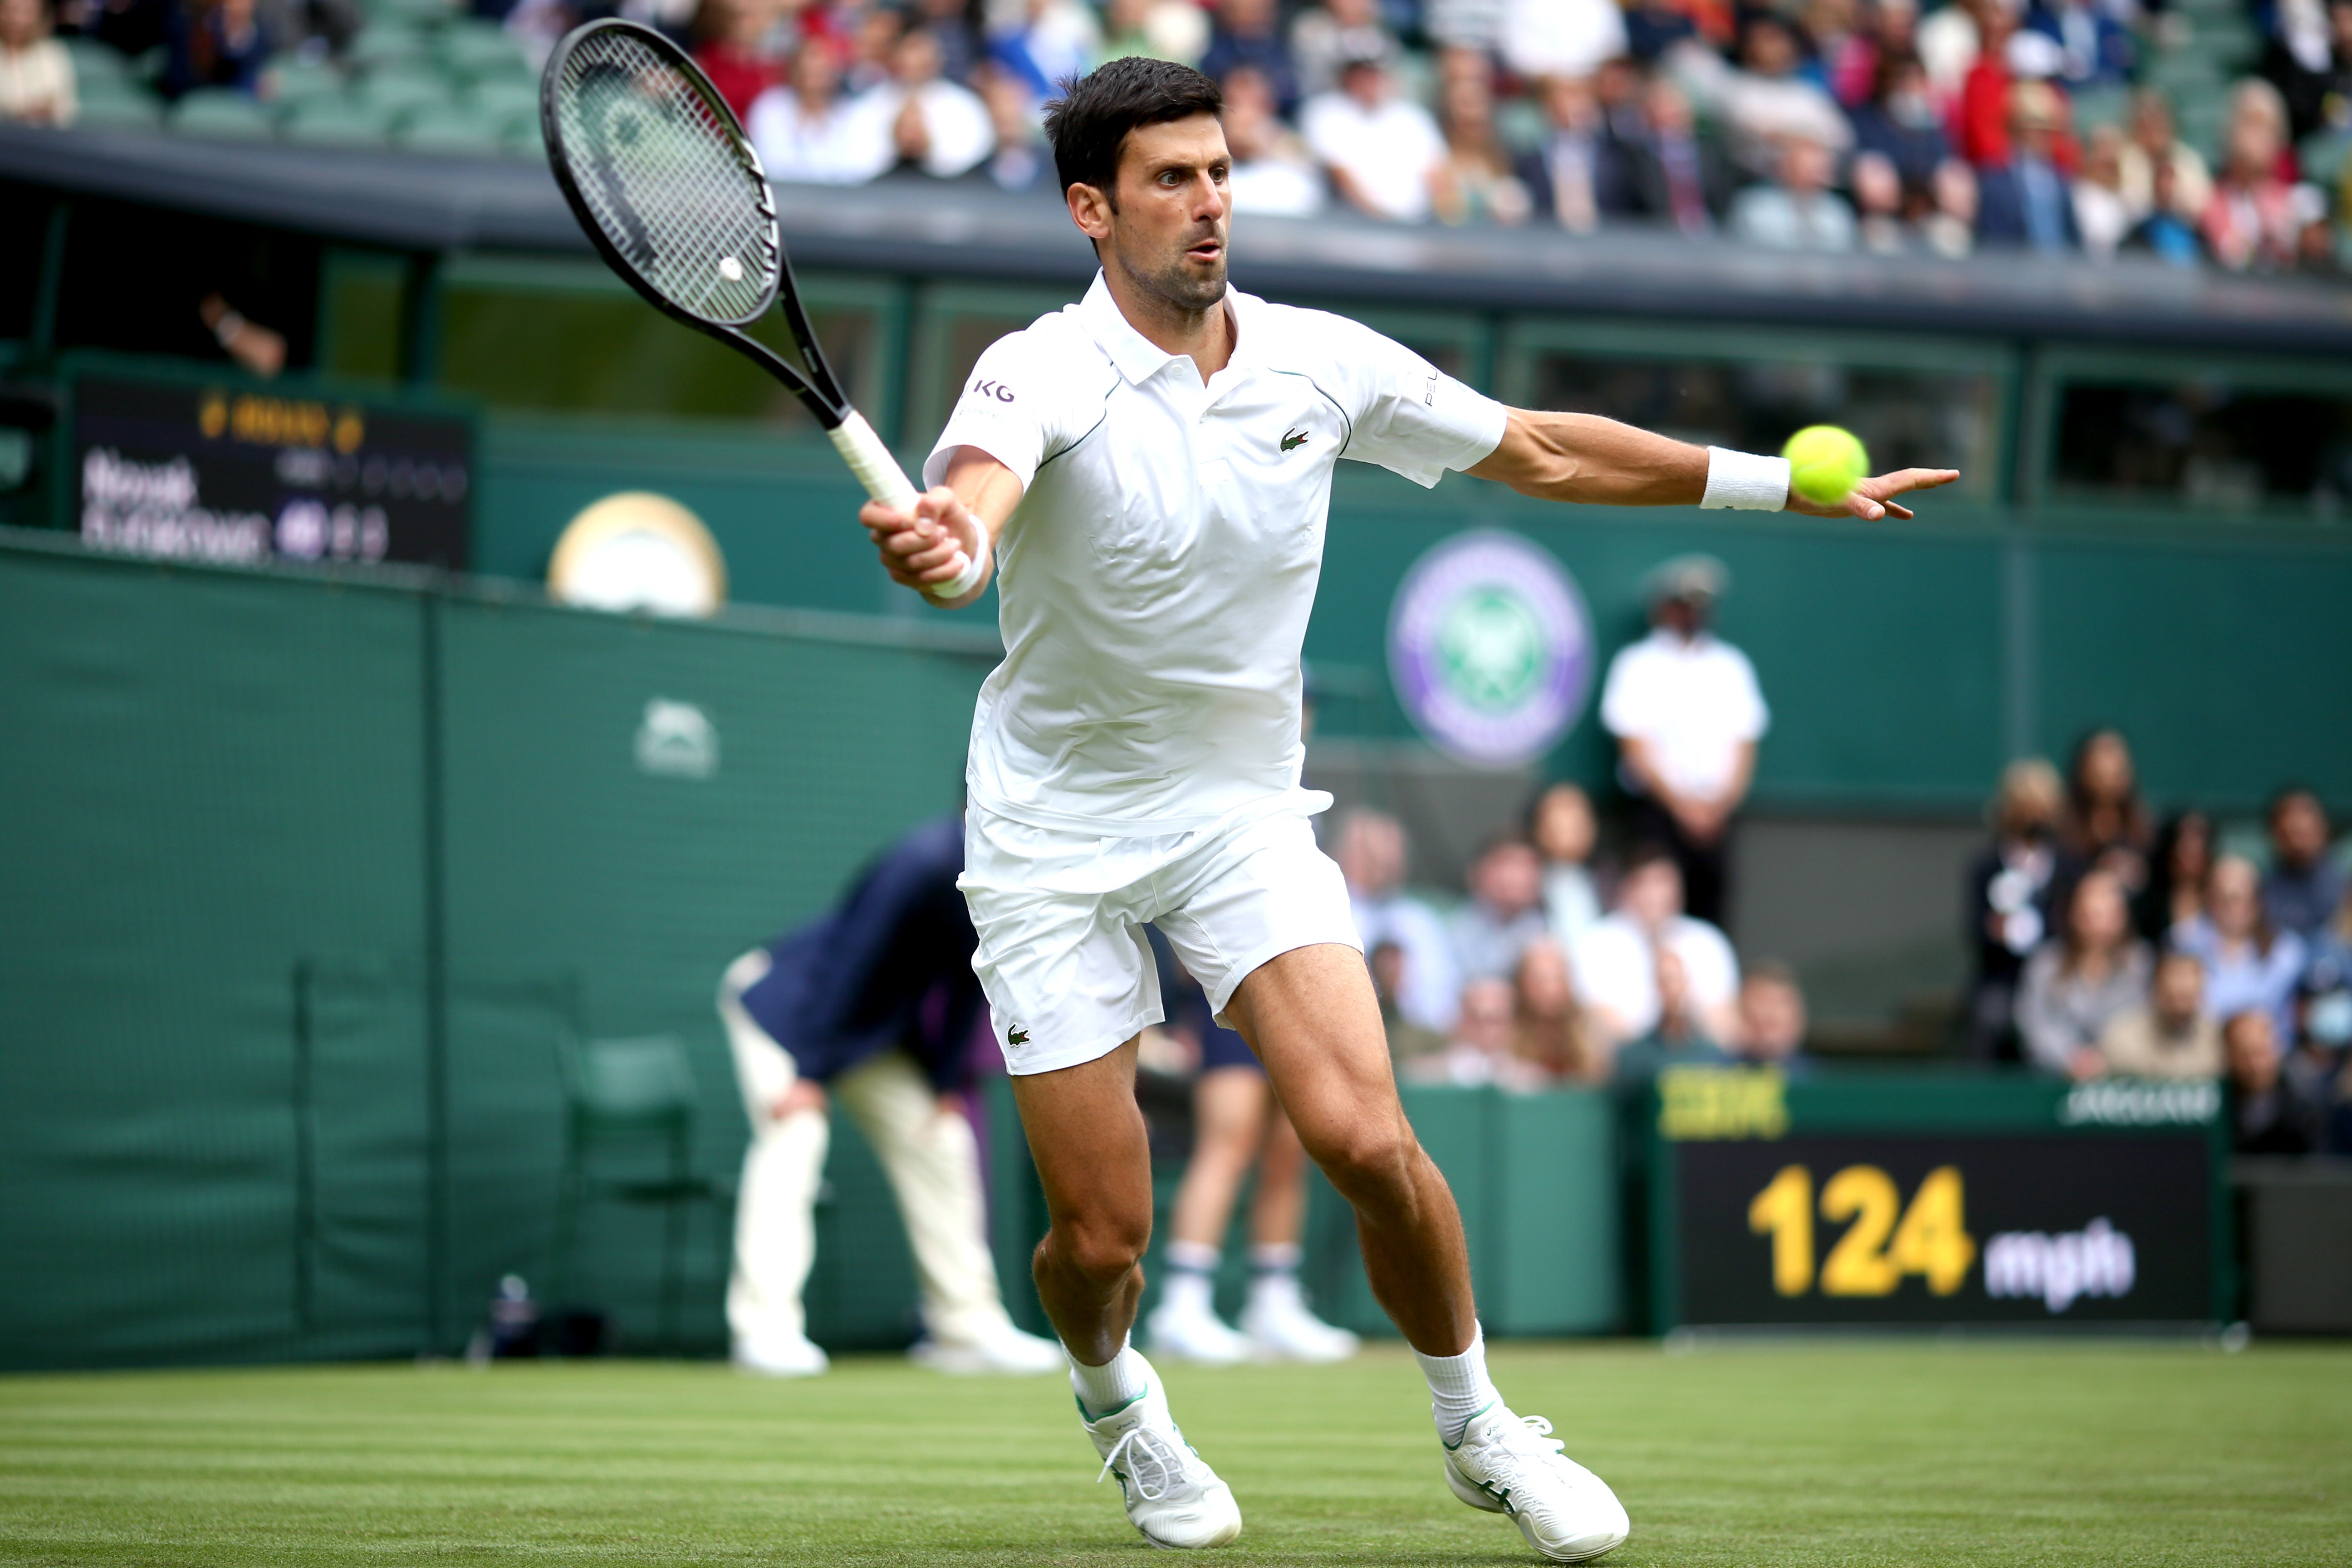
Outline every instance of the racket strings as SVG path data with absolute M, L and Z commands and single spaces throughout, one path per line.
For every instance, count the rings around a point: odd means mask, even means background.
M 557 129 L 579 190 L 606 237 L 663 299 L 700 318 L 727 324 L 747 321 L 765 310 L 780 279 L 781 249 L 764 178 L 727 118 L 670 61 L 625 29 L 614 28 L 583 38 L 568 53 L 555 92 Z

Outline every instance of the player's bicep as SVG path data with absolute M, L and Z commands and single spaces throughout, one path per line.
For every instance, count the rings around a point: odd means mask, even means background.
M 924 468 L 926 485 L 945 483 L 950 456 L 960 447 L 977 447 L 1007 468 L 1024 489 L 1048 452 L 1058 427 L 1053 376 L 1022 333 L 992 344 L 974 365 Z

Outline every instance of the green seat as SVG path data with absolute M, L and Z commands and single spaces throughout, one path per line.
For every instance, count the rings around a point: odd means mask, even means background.
M 316 100 L 294 106 L 282 125 L 286 140 L 305 144 L 334 146 L 382 146 L 388 141 L 394 123 L 394 114 L 382 107 L 347 97 Z
M 692 1130 L 698 1095 L 684 1046 L 674 1037 L 577 1041 L 566 1033 L 558 1044 L 567 1103 L 564 1156 L 558 1194 L 551 1300 L 562 1308 L 576 1288 L 581 1217 L 589 1205 L 600 1201 L 663 1207 L 665 1213 L 659 1343 L 675 1350 L 683 1288 L 686 1210 L 696 1202 L 709 1202 L 721 1220 L 732 1190 L 726 1183 L 692 1173 Z M 730 1226 L 716 1226 L 722 1247 L 732 1247 Z
M 194 90 L 182 97 L 172 111 L 169 123 L 173 131 L 187 134 L 224 139 L 265 140 L 273 135 L 274 122 L 271 111 L 251 96 L 228 88 L 205 88 Z
M 73 67 L 78 89 L 85 89 L 97 81 L 130 80 L 133 75 L 133 63 L 120 51 L 91 37 L 67 37 L 58 40 L 65 47 Z
M 503 150 L 506 122 L 460 105 L 445 105 L 417 111 L 407 118 L 396 139 L 402 145 L 419 152 L 493 155 Z
M 306 62 L 298 60 L 278 68 L 273 102 L 282 109 L 324 98 L 340 97 L 347 89 L 342 72 L 324 61 Z
M 474 80 L 464 95 L 467 103 L 486 113 L 503 120 L 524 114 L 537 115 L 539 105 L 539 84 L 535 79 L 525 77 L 499 77 Z
M 97 130 L 154 130 L 162 124 L 163 106 L 153 96 L 133 87 L 118 91 L 84 92 L 79 99 L 76 125 Z
M 356 68 L 370 69 L 391 64 L 420 61 L 430 56 L 431 41 L 423 31 L 396 23 L 379 20 L 372 23 L 354 38 L 348 51 L 348 58 Z
M 414 26 L 429 28 L 455 22 L 462 15 L 463 7 L 446 0 L 369 0 L 368 9 L 374 23 L 395 22 Z
M 451 70 L 469 78 L 530 74 L 529 63 L 516 39 L 496 26 L 468 19 L 454 23 L 441 32 L 437 40 L 437 57 Z
M 381 110 L 395 118 L 406 117 L 417 111 L 446 106 L 455 97 L 452 84 L 439 73 L 404 69 L 372 72 L 353 87 L 353 99 Z
M 546 147 L 541 121 L 535 110 L 530 114 L 509 121 L 504 138 L 504 148 L 509 154 L 542 161 L 546 158 Z

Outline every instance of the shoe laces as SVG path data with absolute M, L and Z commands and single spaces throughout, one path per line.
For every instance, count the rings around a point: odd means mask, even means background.
M 1551 1436 L 1553 1426 L 1547 1417 L 1528 1415 L 1499 1424 L 1496 1446 L 1517 1459 L 1531 1460 L 1538 1464 L 1564 1455 L 1564 1442 Z
M 1124 1457 L 1129 1462 L 1126 1479 L 1131 1480 L 1139 1496 L 1149 1502 L 1163 1500 L 1184 1480 L 1187 1468 L 1180 1446 L 1139 1423 L 1122 1435 L 1106 1455 L 1096 1484 L 1112 1473 L 1114 1465 Z

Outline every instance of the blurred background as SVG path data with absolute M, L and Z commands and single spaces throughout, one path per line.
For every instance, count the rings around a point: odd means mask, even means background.
M 1905 525 L 1545 507 L 1455 476 L 1431 491 L 1343 464 L 1307 658 L 1327 843 L 1350 873 L 1418 1126 L 1465 1197 L 1495 1332 L 1890 1321 L 2352 1331 L 2345 813 L 2352 807 L 2352 3 L 1643 0 L 627 1 L 702 59 L 762 150 L 811 314 L 854 398 L 912 466 L 987 342 L 1077 297 L 1094 263 L 1061 211 L 1038 119 L 1054 80 L 1124 53 L 1191 60 L 1226 86 L 1241 288 L 1359 317 L 1490 395 L 1759 451 L 1819 421 L 1853 429 L 1878 467 L 1953 465 L 1963 477 Z M 997 653 L 992 601 L 941 616 L 886 582 L 852 520 L 857 489 L 793 401 L 746 363 L 653 312 L 595 261 L 543 167 L 536 66 L 588 9 L 560 0 L 0 0 L 0 909 L 2 1363 L 27 1366 L 460 1352 L 510 1274 L 582 1325 L 572 1347 L 715 1351 L 742 1115 L 712 996 L 734 954 L 821 911 L 873 854 L 957 802 L 971 699 Z M 1906 1204 L 1953 1161 L 1991 1207 L 1952 1291 L 1926 1265 L 1841 1300 L 1769 1273 L 1776 1170 L 1890 1169 Z M 844 1122 L 820 1206 L 809 1331 L 831 1349 L 905 1344 L 913 1277 L 878 1167 Z M 596 1040 L 671 1039 L 684 1075 L 655 1153 L 583 1214 L 568 1175 L 601 1159 L 578 1066 Z M 1040 1326 L 1021 1262 L 1042 1215 L 987 1040 L 968 1091 L 1014 1317 Z M 1327 1316 L 1377 1331 L 1341 1214 L 1318 1189 L 1307 1274 Z M 1146 1082 L 1170 1186 L 1190 1144 L 1181 1038 Z M 2094 1220 L 2136 1236 L 2139 1265 L 2043 1290 L 2048 1258 L 2111 1257 Z M 1661 685 L 1643 658 L 1698 649 L 1718 684 Z

